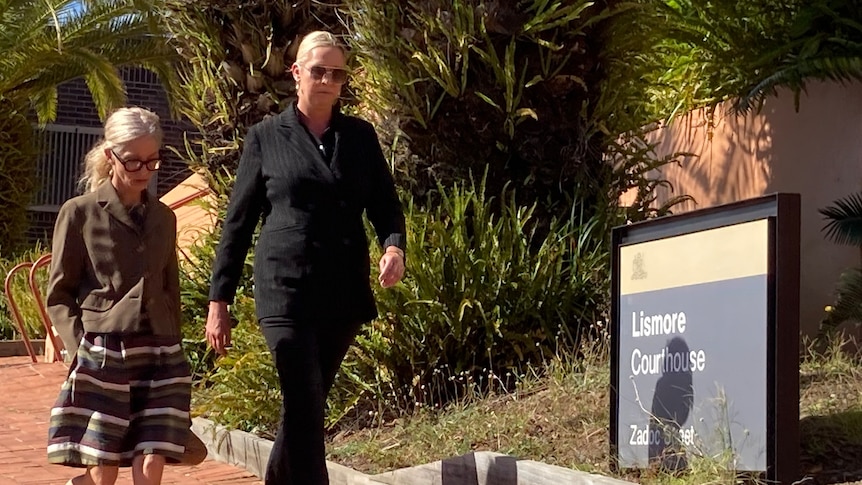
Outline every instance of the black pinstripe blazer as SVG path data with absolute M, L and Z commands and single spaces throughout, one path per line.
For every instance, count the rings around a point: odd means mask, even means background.
M 327 163 L 302 125 L 293 103 L 280 114 L 254 125 L 248 132 L 226 216 L 213 270 L 210 300 L 232 302 L 255 226 L 262 220 L 261 233 L 256 245 L 254 263 L 254 291 L 257 317 L 280 316 L 291 318 L 339 318 L 357 321 L 368 321 L 378 316 L 370 285 L 370 258 L 362 217 L 363 211 L 372 224 L 381 245 L 405 248 L 405 221 L 392 178 L 373 128 L 368 122 L 334 111 L 330 126 L 334 132 L 335 144 L 331 162 Z

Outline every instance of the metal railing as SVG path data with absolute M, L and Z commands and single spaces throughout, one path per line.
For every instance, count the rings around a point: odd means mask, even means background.
M 36 355 L 30 341 L 23 317 L 21 315 L 19 307 L 14 297 L 11 286 L 15 273 L 22 270 L 31 268 L 34 262 L 22 262 L 13 267 L 8 273 L 4 282 L 4 290 L 12 312 L 12 316 L 18 328 L 27 351 L 33 363 L 37 363 Z
M 62 352 L 64 348 L 62 342 L 58 339 L 46 310 L 36 278 L 38 270 L 49 263 L 52 255 L 47 254 L 40 257 L 34 262 L 22 262 L 12 268 L 7 275 L 4 282 L 4 290 L 12 312 L 12 316 L 20 333 L 29 357 L 33 363 L 37 362 L 36 354 L 28 334 L 27 327 L 11 287 L 14 276 L 19 271 L 28 270 L 28 286 L 34 297 L 41 321 L 46 331 L 46 340 L 50 342 L 54 353 L 54 361 L 63 361 Z
M 41 318 L 46 331 L 46 340 L 50 342 L 55 355 L 54 356 L 55 361 L 64 361 L 62 353 L 65 347 L 60 340 L 56 338 L 56 333 L 49 317 L 35 277 L 37 270 L 51 262 L 51 253 L 42 256 L 36 260 L 30 270 L 28 280 L 29 286 L 33 294 Z

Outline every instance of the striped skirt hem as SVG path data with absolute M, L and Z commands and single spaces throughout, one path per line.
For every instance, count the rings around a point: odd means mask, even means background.
M 148 335 L 96 334 L 86 333 L 83 338 L 67 378 L 51 411 L 47 451 L 49 463 L 81 467 L 102 465 L 129 466 L 137 455 L 155 454 L 164 456 L 169 463 L 176 463 L 182 458 L 190 432 L 190 418 L 191 374 L 178 338 Z

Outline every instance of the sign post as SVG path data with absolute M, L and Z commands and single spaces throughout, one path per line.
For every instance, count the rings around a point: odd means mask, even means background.
M 649 468 L 682 469 L 694 458 L 716 460 L 718 465 L 729 470 L 763 477 L 773 483 L 789 484 L 797 479 L 799 448 L 799 285 L 800 197 L 796 194 L 778 194 L 614 228 L 613 235 L 613 263 L 611 349 L 611 465 L 617 469 Z

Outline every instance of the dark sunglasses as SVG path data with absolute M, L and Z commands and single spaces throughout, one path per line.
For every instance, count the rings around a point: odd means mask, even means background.
M 346 69 L 338 68 L 327 68 L 320 66 L 304 67 L 311 75 L 312 79 L 315 81 L 320 81 L 324 79 L 324 76 L 328 75 L 330 82 L 342 84 L 347 81 L 348 73 Z
M 114 156 L 124 167 L 127 172 L 135 172 L 140 171 L 145 165 L 148 171 L 155 171 L 160 168 L 162 161 L 161 157 L 154 159 L 145 161 L 139 160 L 123 160 L 112 148 L 111 151 Z

